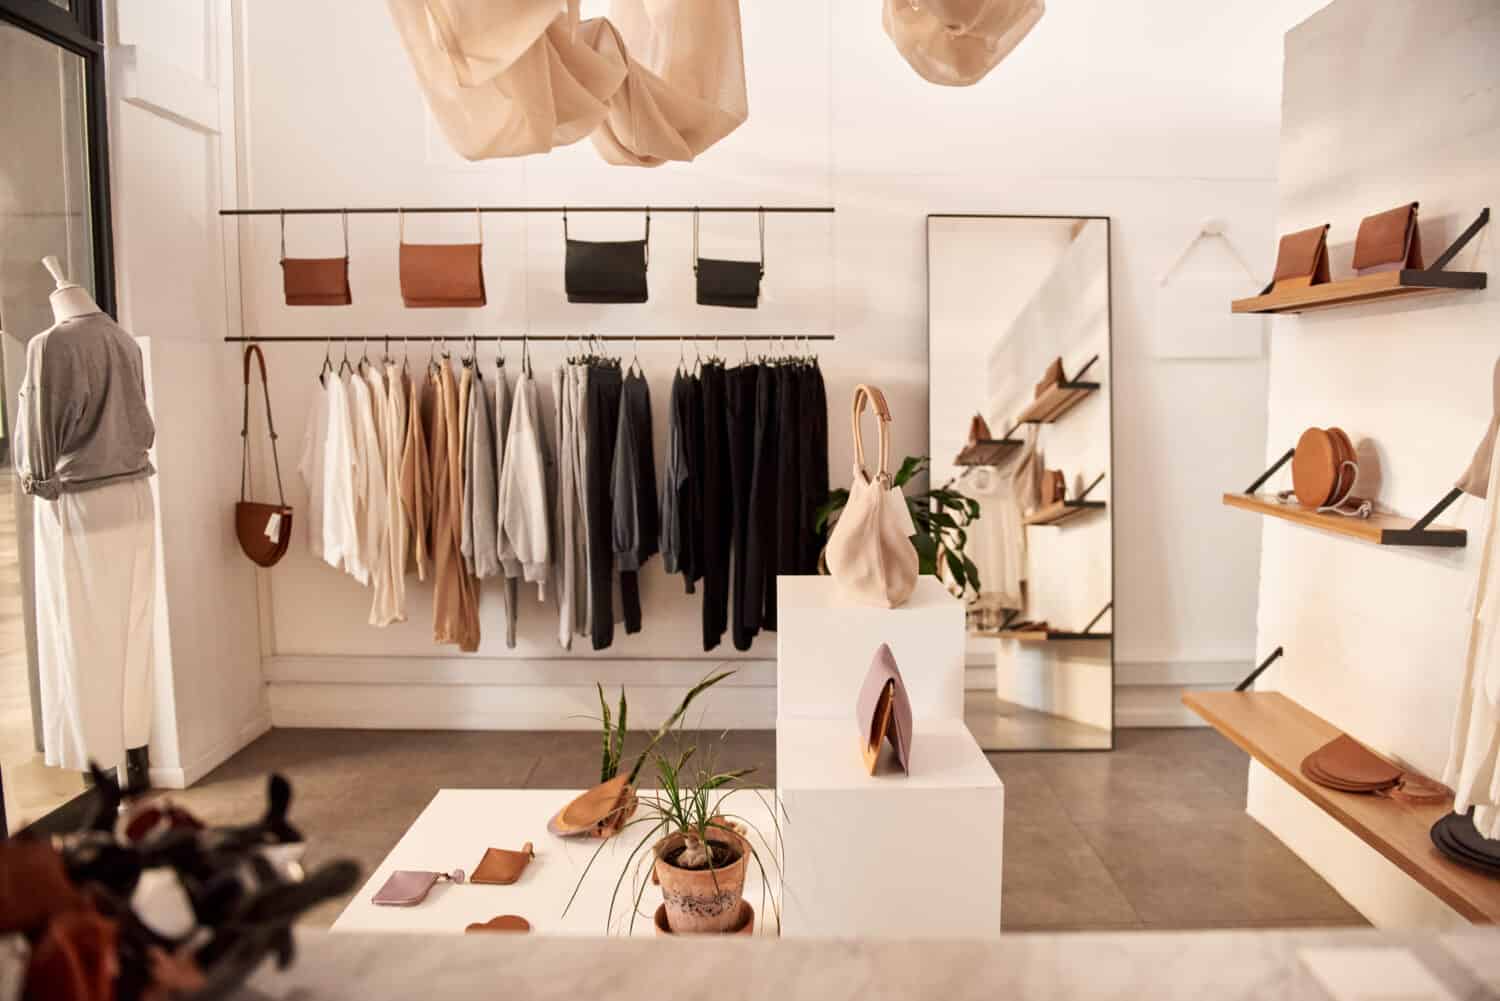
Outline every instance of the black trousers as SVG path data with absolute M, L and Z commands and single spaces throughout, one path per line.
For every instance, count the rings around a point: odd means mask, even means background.
M 659 552 L 660 517 L 656 484 L 650 396 L 648 383 L 642 375 L 632 372 L 624 377 L 621 399 L 619 435 L 629 435 L 632 440 L 636 467 L 634 508 L 637 516 L 639 543 L 635 551 L 638 567 L 643 567 L 648 559 Z M 642 628 L 642 616 L 638 570 L 622 570 L 620 574 L 624 627 L 627 634 L 637 634 Z
M 748 542 L 755 439 L 755 417 L 758 380 L 762 365 L 743 365 L 728 372 L 729 419 L 728 426 L 733 520 L 732 543 L 732 614 L 732 639 L 736 650 L 748 650 L 755 635 L 759 632 L 762 618 L 758 588 L 755 602 L 750 601 L 747 587 L 749 566 Z
M 733 516 L 727 415 L 728 410 L 726 369 L 720 364 L 707 364 L 701 370 L 703 436 L 702 459 L 702 502 L 700 510 L 702 530 L 700 552 L 704 594 L 702 612 L 703 650 L 712 650 L 719 644 L 728 625 L 731 544 Z
M 595 365 L 588 372 L 587 417 L 587 439 L 585 453 L 585 499 L 588 511 L 588 573 L 591 602 L 591 637 L 594 650 L 604 650 L 612 644 L 614 631 L 613 581 L 614 577 L 613 514 L 611 484 L 622 388 L 621 372 L 617 366 Z M 638 586 L 635 590 L 637 622 L 639 618 Z
M 814 364 L 800 368 L 797 381 L 800 400 L 798 460 L 801 472 L 799 494 L 800 507 L 798 537 L 794 573 L 815 574 L 825 541 L 825 533 L 815 528 L 818 511 L 829 499 L 828 410 L 825 385 L 820 369 Z
M 747 548 L 746 600 L 762 627 L 775 629 L 776 521 L 777 509 L 779 430 L 777 422 L 779 367 L 763 366 L 759 370 L 756 388 L 755 414 L 753 431 L 754 441 Z

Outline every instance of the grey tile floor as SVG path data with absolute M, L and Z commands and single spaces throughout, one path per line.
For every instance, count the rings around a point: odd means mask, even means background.
M 988 755 L 1006 788 L 1002 922 L 1007 930 L 1172 929 L 1242 926 L 1359 925 L 1364 920 L 1299 859 L 1244 813 L 1246 766 L 1244 755 L 1209 730 L 1121 730 L 1115 752 L 1008 752 Z M 294 781 L 293 819 L 312 837 L 311 857 L 352 856 L 368 870 L 379 862 L 439 788 L 578 788 L 598 774 L 598 737 L 588 732 L 483 732 L 276 730 L 247 748 L 178 799 L 211 821 L 242 820 L 261 811 L 267 771 L 282 771 Z M 738 731 L 725 735 L 720 760 L 727 767 L 756 767 L 755 781 L 775 785 L 774 732 Z M 329 925 L 344 905 L 334 901 L 308 916 L 311 924 Z

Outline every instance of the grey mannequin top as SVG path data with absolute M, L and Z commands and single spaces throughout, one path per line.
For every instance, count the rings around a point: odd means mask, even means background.
M 1480 498 L 1486 497 L 1497 433 L 1500 428 L 1500 361 L 1497 361 L 1492 377 L 1493 389 L 1493 414 L 1486 433 L 1479 445 L 1467 471 L 1457 483 L 1458 488 L 1471 495 Z
M 155 426 L 147 404 L 141 352 L 134 340 L 103 312 L 66 318 L 28 342 L 26 372 L 19 394 L 16 424 L 16 463 L 24 492 L 50 501 L 69 493 L 152 475 L 155 471 L 146 454 L 154 441 Z

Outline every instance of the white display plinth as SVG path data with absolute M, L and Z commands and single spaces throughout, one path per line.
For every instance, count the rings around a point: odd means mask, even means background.
M 777 734 L 777 787 L 783 809 L 783 935 L 805 937 L 991 938 L 1000 934 L 1004 785 L 961 720 L 919 720 L 915 727 L 910 775 L 901 775 L 885 748 L 879 775 L 867 775 L 859 749 L 859 732 L 851 709 L 840 718 L 828 720 L 780 719 Z
M 830 576 L 779 576 L 777 582 L 778 722 L 796 719 L 852 719 L 859 690 L 879 644 L 888 643 L 900 670 L 917 719 L 963 719 L 965 619 L 963 605 L 948 593 L 936 577 L 922 576 L 909 602 L 897 609 L 887 609 L 851 604 Z
M 467 925 L 512 913 L 528 919 L 535 934 L 601 935 L 625 933 L 629 918 L 629 877 L 616 905 L 615 925 L 607 931 L 610 899 L 624 861 L 648 828 L 642 825 L 606 842 L 566 916 L 562 913 L 582 874 L 601 842 L 591 839 L 568 840 L 549 834 L 546 821 L 578 794 L 578 790 L 440 790 L 332 925 L 334 931 L 463 933 Z M 519 881 L 511 886 L 437 883 L 422 904 L 411 907 L 377 906 L 370 901 L 392 872 L 401 869 L 472 872 L 488 847 L 517 850 L 530 840 L 536 854 Z M 727 805 L 775 844 L 770 790 L 744 790 L 732 793 Z M 743 895 L 756 910 L 756 934 L 775 935 L 776 921 L 770 893 L 763 898 L 759 867 L 750 865 Z M 654 936 L 653 915 L 662 898 L 659 888 L 647 886 L 633 931 L 636 936 Z M 774 876 L 777 868 L 766 858 L 766 871 Z M 641 866 L 640 875 L 649 880 L 649 866 Z M 756 838 L 757 851 L 766 849 Z

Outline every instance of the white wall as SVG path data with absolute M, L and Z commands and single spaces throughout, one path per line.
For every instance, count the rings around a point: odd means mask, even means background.
M 1333 272 L 1349 274 L 1353 237 L 1363 215 L 1419 199 L 1423 242 L 1430 262 L 1484 207 L 1500 205 L 1500 6 L 1472 0 L 1372 4 L 1339 0 L 1288 35 L 1277 226 L 1285 232 L 1330 222 Z M 1464 498 L 1441 519 L 1469 529 L 1469 546 L 1459 551 L 1373 547 L 1265 518 L 1258 631 L 1262 650 L 1284 644 L 1287 654 L 1263 679 L 1362 741 L 1428 775 L 1441 776 L 1463 670 L 1468 602 L 1481 550 L 1483 503 Z M 1413 518 L 1428 510 L 1464 471 L 1490 416 L 1500 297 L 1493 287 L 1486 291 L 1276 318 L 1273 329 L 1267 457 L 1278 455 L 1309 425 L 1337 424 L 1379 454 L 1380 506 Z M 1249 809 L 1378 926 L 1430 926 L 1458 922 L 1458 916 L 1272 775 L 1255 768 Z M 1500 256 L 1492 224 L 1449 267 L 1497 272 Z
M 431 127 L 391 23 L 378 9 L 352 18 L 340 3 L 261 0 L 240 6 L 241 203 L 250 206 L 495 203 L 834 203 L 837 217 L 773 218 L 768 231 L 767 301 L 758 313 L 712 311 L 691 305 L 688 220 L 658 216 L 653 225 L 652 302 L 641 307 L 582 308 L 562 301 L 560 224 L 555 218 L 495 217 L 485 223 L 490 308 L 470 313 L 402 310 L 395 285 L 395 219 L 369 216 L 352 222 L 354 306 L 344 310 L 289 310 L 280 305 L 274 220 L 238 224 L 246 334 L 430 332 L 444 329 L 629 332 L 838 330 L 840 343 L 821 351 L 831 391 L 833 482 L 843 482 L 852 452 L 840 416 L 853 383 L 866 378 L 883 386 L 895 412 L 895 454 L 919 453 L 928 442 L 923 221 L 930 211 L 1099 214 L 1113 217 L 1117 423 L 1115 496 L 1120 528 L 1119 658 L 1160 664 L 1252 659 L 1256 531 L 1216 507 L 1222 484 L 1251 476 L 1264 450 L 1253 415 L 1264 395 L 1256 364 L 1159 363 L 1147 357 L 1154 282 L 1208 215 L 1225 218 L 1240 246 L 1270 251 L 1280 33 L 1317 3 L 1291 0 L 1234 9 L 1143 2 L 1055 4 L 1026 43 L 979 87 L 957 91 L 925 84 L 898 58 L 867 1 L 743 5 L 751 120 L 697 163 L 645 171 L 604 166 L 586 143 L 542 157 L 468 165 L 455 160 Z M 601 655 L 558 652 L 540 609 L 523 621 L 519 649 L 503 650 L 496 602 L 484 602 L 485 645 L 477 657 L 457 659 L 427 642 L 427 595 L 412 589 L 413 622 L 384 632 L 364 626 L 367 595 L 296 550 L 271 576 L 265 624 L 273 716 L 279 723 L 565 725 L 562 710 L 589 711 Z M 705 669 L 696 637 L 699 606 L 654 566 L 643 578 L 646 630 L 609 650 L 608 677 L 645 687 L 682 685 Z M 277 412 L 294 442 L 321 350 L 277 347 L 271 358 Z M 337 220 L 298 221 L 289 237 L 294 255 L 337 252 Z M 705 245 L 727 255 L 752 249 L 747 221 L 707 219 Z M 675 349 L 646 352 L 659 417 Z M 463 239 L 473 219 L 422 220 L 420 238 Z M 580 221 L 577 231 L 607 236 L 638 231 L 638 218 Z M 1206 430 L 1227 443 L 1190 468 L 1179 460 Z M 1222 543 L 1210 559 L 1173 552 L 1204 538 Z M 742 719 L 768 709 L 763 693 L 733 702 Z M 745 679 L 766 686 L 773 676 L 760 664 Z M 551 348 L 537 352 L 546 368 L 558 358 Z M 750 657 L 772 656 L 763 638 Z

